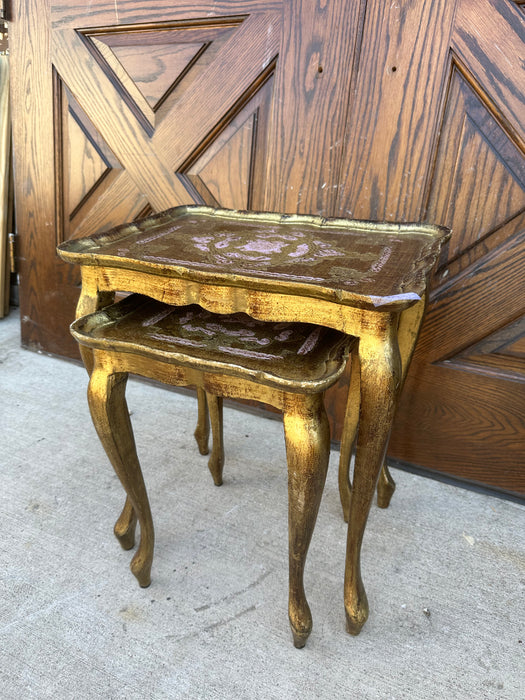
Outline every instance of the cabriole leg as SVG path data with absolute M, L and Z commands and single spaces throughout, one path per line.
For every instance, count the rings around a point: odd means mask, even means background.
M 135 541 L 135 534 L 137 519 L 133 506 L 129 497 L 126 497 L 125 505 L 114 527 L 114 533 L 117 539 L 124 550 L 128 550 L 134 547 Z
M 299 648 L 304 646 L 312 628 L 312 617 L 305 595 L 303 578 L 306 557 L 317 516 L 328 468 L 330 442 L 328 422 L 321 395 L 311 396 L 292 395 L 289 405 L 283 415 L 288 467 L 289 521 L 289 618 L 295 646 Z
M 358 428 L 360 404 L 360 369 L 358 352 L 353 352 L 352 357 L 351 375 L 340 448 L 339 470 L 338 474 L 340 498 L 345 522 L 349 521 L 349 515 L 352 489 L 350 475 L 350 467 L 352 451 L 356 439 Z M 395 489 L 395 482 L 391 476 L 385 461 L 382 467 L 377 486 L 377 497 L 378 507 L 387 508 Z
M 201 455 L 207 455 L 209 451 L 209 446 L 208 446 L 210 430 L 210 425 L 206 393 L 204 389 L 197 388 L 198 414 L 197 425 L 194 434 L 195 439 L 197 443 L 199 451 Z
M 357 351 L 353 351 L 351 358 L 351 368 L 350 383 L 341 440 L 338 479 L 339 477 L 339 493 L 345 522 L 348 522 L 350 509 L 351 493 L 350 467 L 352 450 L 355 442 L 358 428 L 360 400 L 360 376 L 359 357 Z
M 220 486 L 223 482 L 224 451 L 223 428 L 223 398 L 208 393 L 206 397 L 208 405 L 212 431 L 212 451 L 208 463 L 208 467 L 213 478 L 215 485 Z
M 91 376 L 88 391 L 88 398 L 92 419 L 99 437 L 108 457 L 126 492 L 128 498 L 123 512 L 124 518 L 123 527 L 132 520 L 135 512 L 140 524 L 140 543 L 130 565 L 131 570 L 142 587 L 149 586 L 154 545 L 154 529 L 146 490 L 136 451 L 135 443 L 125 396 L 127 373 L 114 374 L 96 366 Z
M 400 316 L 397 333 L 401 360 L 401 373 L 400 382 L 398 393 L 402 390 L 414 351 L 421 326 L 426 304 L 426 297 L 402 312 Z M 396 486 L 385 461 L 380 475 L 377 488 L 378 506 L 382 508 L 388 507 Z
M 360 563 L 361 546 L 370 507 L 380 470 L 383 465 L 395 407 L 400 377 L 400 361 L 394 324 L 390 321 L 384 329 L 378 328 L 375 337 L 370 334 L 360 339 L 359 351 L 361 378 L 361 407 L 348 531 L 345 576 L 344 599 L 348 632 L 357 636 L 368 617 L 368 602 L 361 576 Z
M 385 460 L 382 467 L 377 486 L 377 503 L 380 508 L 388 508 L 391 499 L 396 487 L 395 482 L 391 475 Z

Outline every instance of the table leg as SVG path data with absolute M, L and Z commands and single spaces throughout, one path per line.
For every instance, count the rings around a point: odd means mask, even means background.
M 128 550 L 133 548 L 135 543 L 135 534 L 137 519 L 131 500 L 126 496 L 125 504 L 121 513 L 114 526 L 114 533 L 117 539 L 124 550 Z
M 351 487 L 350 470 L 351 456 L 358 430 L 360 403 L 361 399 L 360 392 L 360 367 L 358 354 L 354 351 L 351 358 L 351 375 L 340 448 L 339 471 L 338 475 L 339 481 L 339 493 L 345 522 L 348 522 L 349 518 L 352 486 Z M 395 489 L 395 482 L 391 476 L 385 459 L 383 463 L 377 486 L 377 497 L 378 507 L 387 508 Z
M 403 386 L 414 351 L 421 327 L 426 306 L 427 300 L 426 296 L 410 307 L 400 313 L 398 328 L 398 341 L 402 365 L 401 388 Z
M 359 420 L 360 390 L 359 361 L 357 355 L 353 352 L 350 383 L 340 448 L 339 473 L 339 485 L 340 497 L 345 521 L 348 522 L 351 496 L 351 482 L 349 474 L 352 451 L 357 433 Z M 427 300 L 426 295 L 420 301 L 401 312 L 398 325 L 397 335 L 402 367 L 399 391 L 402 389 L 414 351 L 422 322 Z M 395 489 L 395 483 L 384 460 L 377 486 L 377 497 L 378 507 L 387 508 Z
M 130 565 L 131 570 L 142 587 L 147 587 L 151 581 L 150 575 L 154 548 L 154 530 L 148 498 L 136 450 L 135 443 L 125 396 L 127 373 L 111 373 L 105 369 L 95 367 L 91 375 L 88 391 L 88 398 L 92 419 L 102 444 L 126 492 L 128 498 L 123 513 L 117 524 L 123 516 L 128 523 L 134 518 L 133 513 L 137 515 L 140 525 L 140 543 Z
M 115 295 L 114 292 L 99 292 L 98 290 L 83 282 L 81 293 L 76 308 L 76 319 L 95 312 L 113 303 Z M 93 352 L 91 348 L 80 345 L 79 347 L 81 356 L 85 367 L 90 375 L 93 368 Z
M 113 303 L 115 296 L 115 292 L 99 292 L 98 289 L 84 280 L 81 292 L 76 309 L 76 317 L 77 319 L 83 316 L 93 313 Z M 114 526 L 114 533 L 123 549 L 128 550 L 134 547 L 135 541 L 135 534 L 137 518 L 130 500 L 127 496 L 121 513 Z M 94 361 L 93 358 L 93 349 L 79 344 L 79 348 L 83 363 L 89 375 L 92 373 Z
M 206 394 L 206 401 L 209 409 L 212 431 L 212 451 L 208 463 L 208 467 L 213 478 L 215 485 L 220 486 L 223 482 L 224 450 L 223 427 L 223 398 L 210 394 Z
M 299 648 L 304 646 L 312 628 L 312 615 L 305 595 L 303 578 L 306 557 L 315 524 L 325 482 L 329 458 L 330 440 L 329 425 L 321 395 L 306 396 L 288 394 L 288 403 L 283 416 L 288 467 L 289 521 L 289 618 L 295 646 Z
M 395 491 L 396 485 L 394 480 L 391 475 L 387 463 L 385 456 L 378 481 L 377 486 L 377 506 L 384 509 L 389 507 L 392 496 Z
M 360 555 L 362 542 L 369 511 L 379 473 L 384 461 L 397 398 L 401 372 L 401 365 L 397 339 L 395 319 L 391 316 L 389 321 L 385 320 L 385 327 L 372 330 L 360 338 L 359 349 L 361 388 L 361 401 L 353 486 L 350 506 L 345 573 L 344 599 L 348 633 L 358 635 L 368 616 L 368 603 L 360 572 Z
M 201 455 L 207 455 L 209 451 L 209 444 L 210 424 L 208 410 L 207 399 L 205 390 L 201 388 L 197 388 L 198 414 L 197 425 L 194 434 L 195 439 L 197 443 L 199 451 Z
M 422 323 L 427 300 L 426 296 L 417 303 L 401 312 L 399 321 L 397 334 L 401 361 L 401 374 L 398 392 L 398 396 L 402 390 L 408 371 Z M 378 506 L 382 508 L 387 508 L 395 489 L 395 483 L 390 474 L 385 460 L 379 479 L 377 488 L 378 502 Z
M 360 394 L 360 372 L 359 357 L 357 351 L 353 351 L 351 357 L 351 370 L 350 381 L 340 446 L 339 471 L 338 473 L 340 498 L 345 522 L 348 522 L 350 508 L 351 494 L 350 465 L 352 452 L 357 433 L 359 420 Z

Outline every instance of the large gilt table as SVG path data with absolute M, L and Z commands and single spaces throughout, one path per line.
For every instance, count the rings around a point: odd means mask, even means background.
M 115 291 L 139 293 L 173 305 L 197 304 L 216 313 L 244 312 L 259 320 L 312 323 L 334 328 L 359 338 L 358 351 L 352 369 L 355 390 L 349 392 L 341 449 L 340 483 L 348 530 L 344 591 L 347 630 L 357 635 L 368 617 L 368 604 L 360 572 L 360 549 L 371 503 L 384 459 L 397 399 L 410 363 L 426 303 L 429 274 L 449 233 L 445 228 L 423 224 L 394 224 L 214 209 L 197 206 L 181 206 L 87 238 L 67 241 L 59 246 L 59 254 L 66 261 L 81 264 L 82 286 L 76 317 L 95 312 L 112 301 Z M 348 462 L 357 431 L 357 440 L 352 487 L 348 479 Z M 82 357 L 89 371 L 92 359 L 86 348 Z

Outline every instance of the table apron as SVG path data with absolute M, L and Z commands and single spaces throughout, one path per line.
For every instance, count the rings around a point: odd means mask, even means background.
M 383 334 L 392 323 L 396 323 L 399 313 L 358 308 L 315 297 L 287 294 L 276 291 L 256 290 L 245 287 L 206 283 L 181 278 L 155 275 L 140 271 L 94 266 L 82 266 L 82 294 L 79 306 L 84 314 L 101 307 L 100 298 L 103 294 L 116 291 L 140 293 L 166 303 L 181 306 L 195 303 L 214 313 L 228 313 L 243 312 L 257 319 L 276 322 L 296 322 L 311 323 L 333 328 L 354 336 Z

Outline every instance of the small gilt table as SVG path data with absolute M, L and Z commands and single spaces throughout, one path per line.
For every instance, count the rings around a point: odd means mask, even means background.
M 67 241 L 57 251 L 64 260 L 82 265 L 82 290 L 77 309 L 77 318 L 96 311 L 111 302 L 115 291 L 134 292 L 174 305 L 196 304 L 215 313 L 244 312 L 259 320 L 281 322 L 307 322 L 329 327 L 360 338 L 355 363 L 358 391 L 349 393 L 341 450 L 340 481 L 348 530 L 344 591 L 347 631 L 358 635 L 368 616 L 368 604 L 360 570 L 361 544 L 377 480 L 383 464 L 397 400 L 410 362 L 425 308 L 429 274 L 449 233 L 446 228 L 423 224 L 394 224 L 212 209 L 198 206 L 181 206 L 91 237 Z M 348 482 L 348 461 L 357 431 L 357 441 L 352 488 Z M 83 348 L 82 355 L 88 371 L 93 364 L 89 348 Z

